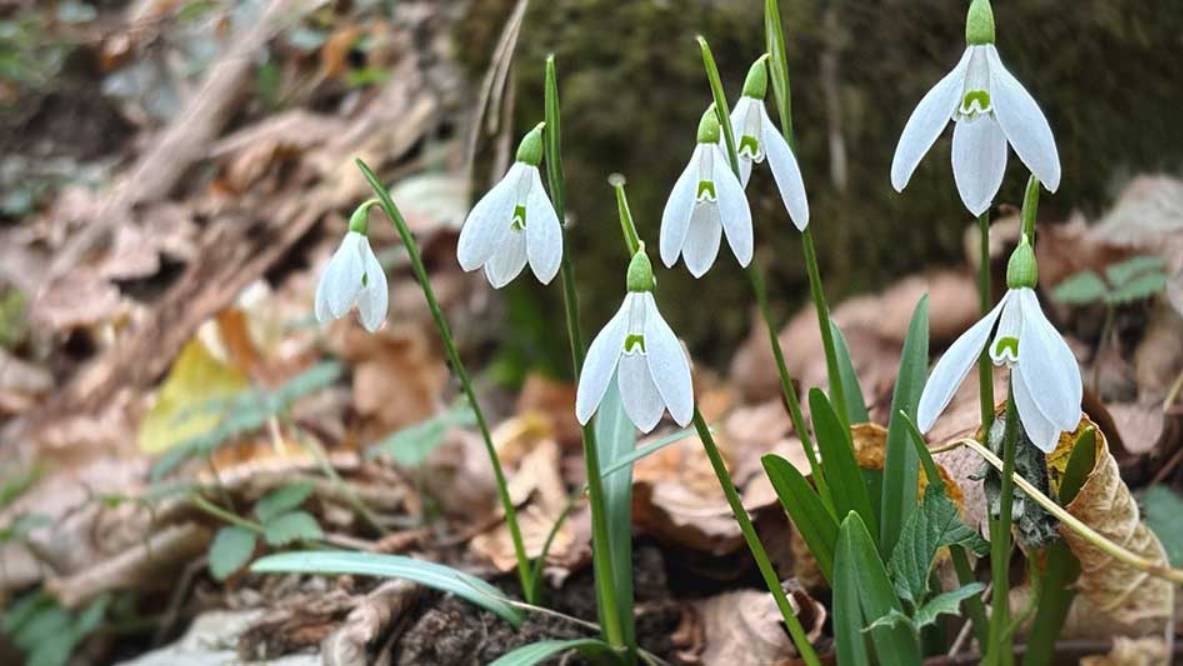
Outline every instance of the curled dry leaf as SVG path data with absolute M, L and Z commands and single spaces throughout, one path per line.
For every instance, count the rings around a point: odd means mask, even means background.
M 694 603 L 701 632 L 687 632 L 701 635 L 701 651 L 694 654 L 683 654 L 689 663 L 714 664 L 727 664 L 731 666 L 760 666 L 792 664 L 797 653 L 785 629 L 780 613 L 772 596 L 764 591 L 741 590 L 726 593 Z M 802 590 L 794 583 L 788 583 L 789 600 L 812 642 L 819 637 L 827 616 L 825 607 Z
M 1082 572 L 1077 584 L 1080 593 L 1113 622 L 1122 625 L 1125 635 L 1144 636 L 1162 633 L 1170 622 L 1173 613 L 1174 591 L 1171 583 L 1117 561 L 1062 524 L 1059 530 L 1080 563 Z M 1138 505 L 1122 479 L 1103 432 L 1085 417 L 1076 433 L 1062 435 L 1061 448 L 1087 427 L 1096 428 L 1096 463 L 1075 498 L 1066 508 L 1074 516 L 1119 545 L 1151 561 L 1167 563 L 1165 552 L 1159 540 L 1141 520 Z

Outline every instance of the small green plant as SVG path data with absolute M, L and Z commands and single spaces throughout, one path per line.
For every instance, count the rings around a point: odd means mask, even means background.
M 25 656 L 27 666 L 65 666 L 79 644 L 100 627 L 106 617 L 111 600 L 109 595 L 100 596 L 79 612 L 74 612 L 62 607 L 52 596 L 43 590 L 38 589 L 18 599 L 0 617 L 0 629 Z
M 1091 269 L 1075 273 L 1058 284 L 1052 292 L 1053 298 L 1060 303 L 1076 306 L 1103 304 L 1109 309 L 1148 298 L 1162 291 L 1167 282 L 1168 276 L 1166 263 L 1160 256 L 1144 255 L 1135 257 L 1107 266 L 1104 271 L 1104 279 Z
M 261 498 L 252 508 L 253 520 L 234 516 L 218 508 L 213 514 L 231 523 L 219 529 L 210 547 L 208 555 L 210 573 L 218 580 L 223 580 L 243 568 L 251 559 L 258 547 L 260 538 L 268 547 L 281 548 L 300 542 L 314 542 L 323 538 L 323 533 L 315 518 L 301 507 L 313 492 L 314 484 L 309 481 L 300 481 L 277 488 Z M 198 500 L 197 504 L 208 511 L 210 506 L 205 500 Z

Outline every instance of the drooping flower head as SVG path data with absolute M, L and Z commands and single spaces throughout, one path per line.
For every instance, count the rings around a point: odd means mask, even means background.
M 1061 169 L 1056 143 L 1047 119 L 1033 98 L 1016 78 L 1004 67 L 995 46 L 994 18 L 989 0 L 974 0 L 969 9 L 966 32 L 967 47 L 958 65 L 926 94 L 914 110 L 903 131 L 892 162 L 891 176 L 893 188 L 902 192 L 920 161 L 934 143 L 950 120 L 954 121 L 952 162 L 955 180 L 962 202 L 973 215 L 980 215 L 989 208 L 1001 185 L 1007 161 L 1007 144 L 1013 147 L 1019 158 L 1050 192 L 1054 192 L 1060 183 Z
M 692 420 L 694 399 L 688 358 L 676 336 L 659 312 L 652 292 L 654 285 L 652 267 L 642 244 L 630 263 L 627 278 L 628 292 L 620 309 L 596 336 L 590 347 L 580 375 L 576 401 L 576 415 L 581 424 L 586 424 L 594 414 L 614 377 L 617 382 L 625 412 L 636 427 L 646 433 L 652 431 L 667 408 L 678 425 L 685 426 Z
M 379 202 L 370 199 L 357 208 L 351 218 L 349 229 L 321 276 L 315 296 L 315 316 L 320 323 L 343 317 L 356 305 L 363 325 L 371 332 L 376 331 L 386 319 L 389 296 L 386 277 L 382 268 L 371 248 L 368 238 L 368 215 L 370 207 Z
M 703 115 L 698 128 L 698 142 L 685 169 L 676 182 L 663 212 L 660 234 L 660 255 L 666 266 L 671 268 L 681 255 L 692 275 L 699 278 L 708 271 L 716 259 L 723 233 L 740 265 L 745 267 L 751 262 L 753 251 L 753 236 L 751 214 L 741 183 L 729 166 L 728 159 L 719 146 L 720 126 L 713 103 Z
M 481 198 L 468 215 L 460 234 L 457 251 L 458 262 L 466 272 L 484 267 L 487 279 L 494 288 L 501 288 L 513 280 L 528 262 L 537 279 L 544 284 L 549 283 L 558 271 L 562 258 L 563 247 L 561 227 L 553 206 L 543 186 L 538 168 L 542 158 L 542 134 L 544 125 L 540 123 L 523 138 L 516 155 L 515 163 L 495 186 Z
M 1082 383 L 1076 359 L 1065 342 L 1043 313 L 1034 290 L 1037 283 L 1037 270 L 1033 249 L 1025 237 L 1010 259 L 1007 272 L 1008 291 L 997 306 L 955 341 L 935 366 L 923 391 L 918 410 L 918 426 L 926 433 L 947 405 L 986 345 L 994 365 L 1010 367 L 1015 402 L 1021 423 L 1030 440 L 1043 451 L 1050 452 L 1055 448 L 1061 431 L 1075 431 L 1081 415 Z
M 773 124 L 767 112 L 764 102 L 767 90 L 767 53 L 752 65 L 746 77 L 742 95 L 733 108 L 730 119 L 733 129 L 740 169 L 741 183 L 746 188 L 754 165 L 767 160 L 785 207 L 798 230 L 804 230 L 809 221 L 809 207 L 799 166 L 793 152 L 784 136 Z

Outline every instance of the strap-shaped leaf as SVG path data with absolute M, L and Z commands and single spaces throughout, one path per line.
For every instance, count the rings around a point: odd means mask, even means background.
M 831 318 L 830 325 L 833 336 L 839 371 L 839 375 L 843 385 L 843 391 L 847 409 L 847 413 L 851 424 L 865 423 L 871 420 L 864 400 L 862 391 L 845 338 L 837 324 Z
M 501 591 L 481 579 L 441 564 L 393 555 L 339 551 L 278 553 L 259 559 L 251 566 L 251 571 L 258 573 L 348 574 L 406 579 L 440 591 L 449 592 L 489 611 L 516 627 L 520 625 L 524 616 L 522 611 L 511 604 Z
M 900 411 L 914 420 L 925 383 L 928 365 L 928 299 L 924 295 L 915 307 L 904 344 L 892 400 L 891 416 L 888 424 L 881 501 L 879 507 L 881 514 L 880 544 L 882 553 L 886 556 L 894 548 L 903 526 L 916 508 L 917 502 L 919 471 L 917 453 L 908 439 L 907 421 L 900 416 Z
M 585 639 L 557 640 L 548 640 L 526 645 L 502 656 L 490 664 L 490 666 L 532 666 L 569 650 L 576 650 L 587 655 L 607 655 L 614 654 L 613 649 L 606 643 L 600 640 L 589 638 Z
M 849 430 L 842 426 L 829 400 L 821 390 L 812 388 L 808 397 L 816 436 L 835 509 L 840 517 L 851 511 L 860 515 L 872 534 L 878 534 L 878 516 L 874 510 L 866 482 L 854 454 Z
M 832 583 L 834 550 L 838 535 L 838 523 L 826 509 L 819 495 L 799 471 L 787 460 L 774 454 L 767 454 L 762 459 L 763 465 L 783 507 L 802 536 L 827 581 Z

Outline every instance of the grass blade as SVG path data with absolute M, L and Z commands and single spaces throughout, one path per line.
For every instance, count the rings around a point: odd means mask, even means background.
M 606 643 L 597 639 L 585 638 L 587 639 L 556 640 L 545 640 L 523 646 L 512 651 L 492 662 L 490 666 L 532 666 L 569 650 L 576 650 L 586 655 L 600 655 L 615 654 L 614 650 Z
M 844 516 L 851 511 L 858 513 L 873 535 L 878 534 L 878 516 L 874 509 L 866 481 L 855 457 L 849 430 L 842 425 L 830 401 L 820 389 L 812 388 L 809 394 L 809 402 L 815 433 L 832 497 L 832 502 L 839 516 Z
M 838 524 L 823 504 L 819 495 L 804 477 L 790 462 L 774 454 L 769 454 L 762 457 L 763 466 L 782 505 L 801 534 L 827 582 L 833 582 L 833 567 L 834 549 L 838 535 Z
M 511 604 L 502 592 L 485 581 L 460 571 L 437 563 L 393 555 L 338 551 L 284 553 L 267 556 L 256 561 L 251 567 L 251 571 L 257 573 L 291 573 L 359 575 L 407 579 L 431 588 L 451 593 L 493 613 L 517 628 L 525 618 L 523 612 Z
M 917 452 L 908 442 L 908 425 L 900 415 L 901 411 L 914 421 L 927 374 L 928 362 L 928 298 L 924 295 L 915 307 L 904 344 L 893 397 L 887 436 L 881 501 L 879 505 L 881 519 L 880 542 L 881 553 L 891 553 L 899 537 L 901 529 L 917 506 L 919 473 Z

